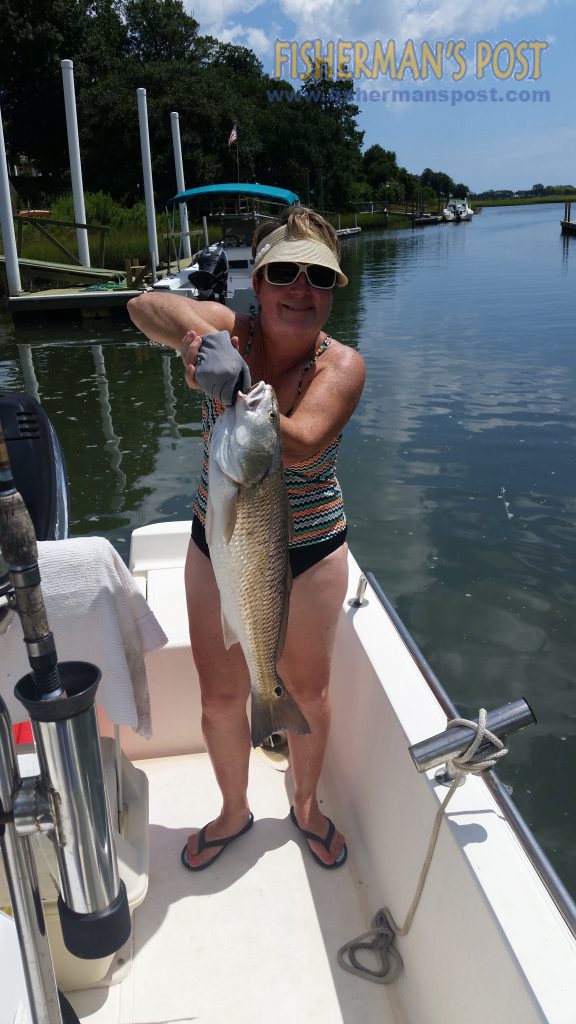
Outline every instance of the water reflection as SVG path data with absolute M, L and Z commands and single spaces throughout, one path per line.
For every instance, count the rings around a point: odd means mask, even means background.
M 172 377 L 171 368 L 173 364 L 173 360 L 169 351 L 162 352 L 162 371 L 164 386 L 166 416 L 170 431 L 171 436 L 177 440 L 180 436 L 175 416 L 176 402 L 175 394 L 172 382 Z
M 561 786 L 546 758 L 562 758 L 567 778 L 576 778 L 576 646 L 574 642 L 576 535 L 576 347 L 574 343 L 574 262 L 560 243 L 557 207 L 487 210 L 470 224 L 365 235 L 342 243 L 342 263 L 351 285 L 336 292 L 329 327 L 336 337 L 359 349 L 367 364 L 367 384 L 361 404 L 344 434 L 339 463 L 349 522 L 351 548 L 362 566 L 374 571 L 456 703 L 466 715 L 524 695 L 535 708 L 539 727 L 517 736 L 500 772 L 566 880 L 576 892 L 576 865 L 560 852 L 576 845 L 571 787 Z M 73 533 L 102 532 L 124 553 L 132 527 L 158 519 L 189 518 L 202 458 L 199 396 L 186 387 L 179 358 L 144 343 L 137 333 L 66 336 L 50 331 L 38 347 L 32 337 L 19 338 L 26 362 L 0 321 L 0 386 L 15 388 L 35 384 L 61 438 L 72 482 Z M 92 348 L 102 354 L 96 367 Z
M 112 472 L 116 482 L 116 486 L 110 497 L 110 506 L 112 511 L 117 512 L 122 509 L 122 497 L 126 483 L 126 474 L 121 470 L 122 456 L 120 445 L 120 440 L 114 429 L 109 398 L 109 386 L 107 378 L 102 345 L 93 345 L 92 348 L 101 415 L 101 423 L 103 435 L 107 446 L 107 451 L 110 456 Z
M 351 524 L 351 544 L 361 564 L 375 572 L 455 701 L 469 715 L 523 695 L 536 707 L 539 729 L 515 744 L 500 774 L 514 783 L 515 795 L 552 855 L 558 844 L 543 824 L 554 816 L 566 846 L 575 846 L 576 828 L 569 786 L 561 792 L 519 784 L 520 763 L 531 778 L 533 749 L 546 735 L 574 736 L 576 661 L 574 629 L 576 539 L 575 512 L 576 351 L 573 344 L 573 268 L 562 262 L 554 211 L 487 211 L 463 233 L 429 229 L 417 239 L 405 232 L 390 249 L 390 240 L 370 239 L 363 265 L 361 350 L 369 369 L 363 402 L 345 436 L 340 468 Z M 576 866 L 562 858 L 563 875 L 576 890 Z M 576 749 L 565 750 L 572 778 L 576 769 Z
M 33 362 L 31 345 L 25 344 L 19 344 L 17 347 L 23 379 L 24 389 L 29 395 L 39 402 L 41 401 Z

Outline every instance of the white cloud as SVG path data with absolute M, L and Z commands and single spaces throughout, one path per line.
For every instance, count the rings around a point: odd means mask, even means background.
M 259 57 L 268 57 L 274 50 L 274 39 L 267 35 L 260 29 L 248 29 L 243 25 L 238 24 L 232 25 L 227 25 L 217 33 L 217 37 L 224 43 L 234 43 L 235 46 L 246 46 Z
M 199 20 L 202 33 L 210 33 L 226 41 L 247 44 L 261 56 L 272 55 L 273 43 L 278 31 L 285 38 L 303 41 L 308 39 L 366 41 L 394 39 L 401 44 L 407 39 L 435 41 L 453 38 L 467 41 L 472 37 L 500 34 L 504 38 L 509 35 L 514 22 L 526 17 L 536 15 L 553 6 L 556 0 L 473 0 L 313 0 L 278 0 L 263 7 L 264 0 L 186 0 L 185 8 Z M 274 21 L 283 20 L 283 28 L 279 30 Z M 245 21 L 250 14 L 250 25 Z
M 228 24 L 217 32 L 212 32 L 223 42 L 247 47 L 260 57 L 268 57 L 273 51 L 273 41 L 268 37 L 264 31 L 258 28 L 248 28 L 240 24 L 237 23 L 233 24 Z
M 249 28 L 246 32 L 247 45 L 259 56 L 269 55 L 272 51 L 273 47 L 273 41 L 268 37 L 264 31 L 258 28 Z
M 526 16 L 537 14 L 550 4 L 550 0 L 485 0 L 480 4 L 475 0 L 443 0 L 439 3 L 428 0 L 421 0 L 414 6 L 405 2 L 401 5 L 404 9 L 402 21 L 403 32 L 407 38 L 441 38 L 447 35 L 474 35 L 494 31 L 499 27 Z
M 228 38 L 224 39 L 224 32 L 229 33 L 236 28 L 242 32 L 241 26 L 228 25 L 231 18 L 250 14 L 264 4 L 265 0 L 185 0 L 184 6 L 187 12 L 199 22 L 200 30 L 203 35 L 214 35 L 225 41 L 238 41 Z
M 309 0 L 279 0 L 279 8 L 294 24 L 296 38 L 355 39 L 393 38 L 400 39 L 440 39 L 448 35 L 469 36 L 493 31 L 517 19 L 539 13 L 552 4 L 553 0 L 483 0 L 482 4 L 475 0 L 383 0 L 318 0 L 311 4 Z

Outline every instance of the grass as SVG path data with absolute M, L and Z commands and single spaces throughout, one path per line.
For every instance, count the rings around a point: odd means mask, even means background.
M 142 201 L 131 208 L 123 207 L 104 193 L 86 193 L 85 198 L 87 223 L 107 226 L 104 261 L 100 257 L 100 232 L 92 227 L 88 233 L 92 264 L 116 270 L 124 270 L 126 260 L 135 260 L 141 265 L 147 263 L 149 250 L 145 206 Z M 22 226 L 22 258 L 64 263 L 72 262 L 67 256 L 29 224 Z M 366 229 L 407 227 L 408 218 L 378 213 L 342 213 L 339 222 L 342 229 L 356 225 Z M 529 204 L 558 203 L 573 199 L 576 204 L 576 196 L 555 195 L 542 197 L 471 200 L 474 207 L 508 206 Z M 68 194 L 50 203 L 50 218 L 56 220 L 74 221 L 72 197 Z M 165 262 L 168 255 L 168 241 L 164 237 L 170 228 L 166 213 L 157 214 L 156 220 L 160 262 Z M 71 252 L 77 255 L 76 229 L 44 225 Z M 191 238 L 193 252 L 202 245 L 201 225 L 190 224 Z M 338 225 L 338 215 L 326 214 L 334 226 Z M 217 241 L 217 228 L 210 230 L 210 241 Z M 0 254 L 4 250 L 0 242 Z M 170 258 L 176 258 L 173 250 Z
M 122 206 L 105 193 L 85 193 L 84 199 L 87 225 L 106 226 L 104 259 L 101 258 L 100 231 L 93 227 L 88 229 L 88 238 L 92 265 L 124 270 L 126 259 L 137 260 L 140 264 L 147 263 L 149 251 L 145 203 L 141 202 L 131 207 Z M 40 260 L 53 263 L 69 263 L 74 261 L 29 223 L 23 223 L 21 227 L 22 247 L 20 255 L 24 258 Z M 38 221 L 71 253 L 77 256 L 76 228 L 51 225 L 42 219 Z M 72 196 L 69 194 L 50 202 L 50 220 L 75 222 Z M 157 236 L 160 261 L 166 261 L 168 254 L 168 242 L 164 237 L 170 226 L 166 213 L 159 213 L 156 217 Z M 190 231 L 198 233 L 191 238 L 192 249 L 201 247 L 202 226 L 190 224 Z M 174 223 L 179 227 L 178 217 Z M 16 226 L 19 218 L 14 217 Z
M 136 259 L 141 265 L 147 261 L 149 249 L 148 236 L 146 227 L 126 225 L 110 225 L 106 236 L 104 260 L 100 260 L 100 231 L 89 228 L 88 234 L 91 262 L 93 266 L 103 266 L 107 268 L 124 270 L 126 259 Z M 22 231 L 22 249 L 20 254 L 22 258 L 39 260 L 55 263 L 69 263 L 74 262 L 29 224 L 24 224 Z M 47 230 L 76 257 L 78 253 L 75 229 L 46 225 Z M 163 236 L 168 232 L 168 226 L 164 215 L 157 215 L 157 234 L 160 262 L 166 261 L 168 252 L 168 242 Z M 201 247 L 203 235 L 201 226 L 190 224 L 190 232 L 197 232 L 197 236 L 192 235 L 191 242 L 193 250 Z M 0 254 L 4 253 L 0 239 Z M 171 259 L 175 258 L 174 251 Z
M 479 206 L 484 207 L 509 206 L 520 205 L 534 205 L 554 203 L 563 203 L 566 201 L 574 201 L 576 204 L 576 194 L 570 194 L 566 195 L 556 195 L 541 197 L 533 197 L 519 198 L 513 197 L 502 199 L 487 200 L 471 198 L 471 205 L 475 207 Z

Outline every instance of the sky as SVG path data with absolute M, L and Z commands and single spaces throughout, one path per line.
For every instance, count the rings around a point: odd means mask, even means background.
M 306 69 L 302 58 L 291 68 L 293 50 L 297 58 L 316 39 L 321 55 L 328 57 L 333 44 L 335 75 L 344 61 L 352 74 L 360 113 L 357 126 L 364 132 L 364 148 L 377 144 L 396 152 L 398 164 L 419 175 L 427 166 L 467 185 L 473 193 L 490 189 L 528 190 L 534 185 L 576 184 L 576 0 L 368 0 L 185 0 L 184 7 L 199 21 L 201 33 L 251 48 L 257 54 L 267 73 L 299 85 L 298 75 Z M 380 71 L 387 56 L 384 75 Z

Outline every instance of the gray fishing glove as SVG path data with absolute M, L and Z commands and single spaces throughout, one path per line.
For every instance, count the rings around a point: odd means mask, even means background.
M 252 385 L 249 368 L 239 352 L 233 347 L 228 330 L 202 335 L 202 343 L 198 353 L 195 374 L 196 383 L 206 393 L 226 406 L 234 405 L 239 390 L 246 394 Z

